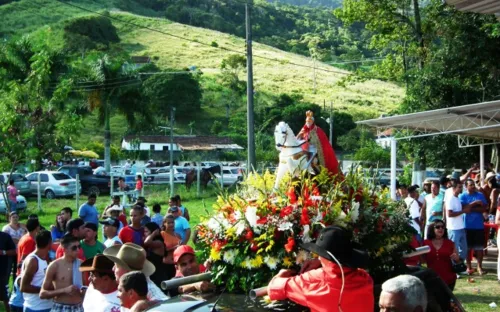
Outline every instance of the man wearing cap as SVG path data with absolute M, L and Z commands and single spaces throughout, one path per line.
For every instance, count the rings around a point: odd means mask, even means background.
M 176 268 L 176 278 L 182 277 L 186 277 L 206 272 L 207 268 L 203 265 L 198 263 L 193 248 L 188 245 L 182 245 L 177 247 L 173 255 Z M 174 291 L 170 291 L 170 295 L 173 296 L 177 295 L 179 293 L 188 293 L 196 291 L 207 292 L 215 289 L 215 285 L 212 284 L 208 281 L 203 281 L 201 282 L 195 283 L 178 287 L 178 292 Z
M 28 219 L 26 225 L 28 233 L 27 233 L 21 237 L 18 244 L 17 257 L 17 261 L 18 267 L 17 274 L 19 275 L 21 270 L 21 266 L 24 259 L 30 254 L 35 251 L 36 247 L 35 237 L 40 230 L 40 225 L 38 219 Z M 48 260 L 48 257 L 44 260 Z
M 428 179 L 425 179 L 423 183 L 423 191 L 421 195 L 424 197 L 429 194 L 431 193 L 431 188 L 432 180 Z
M 182 215 L 181 217 L 181 212 L 179 208 L 177 206 L 173 206 L 168 209 L 168 213 L 174 217 L 175 226 L 174 231 L 180 236 L 182 240 L 181 244 L 186 245 L 189 240 L 191 235 L 191 231 L 189 223 Z
M 123 208 L 117 205 L 114 205 L 107 208 L 106 209 L 102 215 L 103 219 L 110 218 L 116 219 L 120 221 L 120 217 L 122 214 Z M 125 217 L 125 223 L 119 222 L 118 225 L 118 233 L 125 226 L 127 226 L 126 219 Z M 102 230 L 103 239 L 106 240 L 107 238 L 106 234 L 104 231 L 104 225 L 103 228 L 103 232 Z
M 116 280 L 118 280 L 126 273 L 133 271 L 140 271 L 147 277 L 148 289 L 148 293 L 147 298 L 151 300 L 165 300 L 169 298 L 154 284 L 149 277 L 154 273 L 155 267 L 151 262 L 146 259 L 146 251 L 141 246 L 131 243 L 126 243 L 119 246 L 113 246 L 105 249 L 104 254 L 115 264 L 113 269 L 115 274 Z
M 125 213 L 125 210 L 121 202 L 120 196 L 116 195 L 114 197 L 113 195 L 112 203 L 108 206 L 106 208 L 103 213 L 102 218 L 110 217 L 114 217 L 119 219 L 124 227 L 128 224 L 127 219 L 127 217 Z
M 433 180 L 431 187 L 431 194 L 426 195 L 425 198 L 424 204 L 422 208 L 421 214 L 421 218 L 425 223 L 425 230 L 424 235 L 427 240 L 427 231 L 429 224 L 436 220 L 443 220 L 443 210 L 444 192 L 441 192 L 440 189 L 439 182 Z
M 118 230 L 121 224 L 121 223 L 118 219 L 112 218 L 108 218 L 106 219 L 98 222 L 103 225 L 103 232 L 104 234 L 107 238 L 105 242 L 104 243 L 105 248 L 108 248 L 115 245 L 122 245 L 123 243 L 118 236 Z
M 80 241 L 81 247 L 84 253 L 85 259 L 89 259 L 93 257 L 98 254 L 102 254 L 105 248 L 104 244 L 97 240 L 97 225 L 90 222 L 86 222 L 84 226 L 86 229 L 85 237 Z
M 117 295 L 118 291 L 117 290 L 118 285 L 113 270 L 114 263 L 104 255 L 96 255 L 96 256 L 83 262 L 80 267 L 80 272 L 89 272 L 89 281 L 90 283 L 85 295 L 83 306 L 84 311 L 101 312 L 120 312 L 120 301 Z
M 321 230 L 320 234 L 315 243 L 302 244 L 302 248 L 318 255 L 322 267 L 294 276 L 295 272 L 291 270 L 281 270 L 271 281 L 268 286 L 268 294 L 271 300 L 280 300 L 289 299 L 303 306 L 310 308 L 312 312 L 361 311 L 373 311 L 374 305 L 373 280 L 366 271 L 360 268 L 367 266 L 368 254 L 357 248 L 356 244 L 352 242 L 350 234 L 344 229 L 334 226 L 330 226 Z
M 423 202 L 417 191 L 418 187 L 417 185 L 413 185 L 408 188 L 408 196 L 404 200 L 409 211 L 410 216 L 411 220 L 410 225 L 417 231 L 416 238 L 419 243 L 423 242 L 422 241 L 422 237 L 421 232 L 422 227 L 421 216 L 421 210 L 423 206 Z
M 69 234 L 70 235 L 74 236 L 76 239 L 80 240 L 85 238 L 86 233 L 87 229 L 85 227 L 85 223 L 82 219 L 78 218 L 77 219 L 73 219 L 68 222 L 66 228 L 67 231 L 65 236 Z M 64 249 L 62 245 L 59 245 L 56 251 L 56 259 L 62 258 L 64 255 Z M 78 258 L 83 261 L 85 260 L 83 249 L 79 248 L 78 251 Z

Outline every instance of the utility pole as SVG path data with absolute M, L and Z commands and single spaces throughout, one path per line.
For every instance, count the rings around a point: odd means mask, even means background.
M 247 0 L 245 5 L 246 27 L 247 68 L 247 140 L 248 138 L 247 145 L 248 153 L 247 166 L 247 170 L 253 170 L 256 166 L 255 144 L 254 129 L 254 114 L 253 91 L 253 74 L 252 51 L 252 38 L 251 29 L 250 10 L 251 0 Z
M 316 91 L 316 60 L 314 56 L 313 58 L 313 92 L 315 95 Z
M 331 101 L 330 105 L 330 109 L 329 128 L 329 135 L 330 143 L 333 149 L 333 111 L 332 106 L 333 108 L 333 102 Z
M 171 107 L 170 118 L 170 196 L 172 197 L 174 194 L 174 181 L 173 162 L 173 142 L 174 142 L 173 138 L 173 134 L 175 117 L 175 107 Z

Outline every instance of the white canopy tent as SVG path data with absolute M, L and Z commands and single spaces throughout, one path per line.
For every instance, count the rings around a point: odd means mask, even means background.
M 472 12 L 486 14 L 495 14 L 500 20 L 500 0 L 445 0 L 449 5 L 453 5 L 457 10 L 467 12 Z
M 431 136 L 443 134 L 453 134 L 458 136 L 458 144 L 460 148 L 476 146 L 480 146 L 480 172 L 484 172 L 484 145 L 500 143 L 500 101 L 493 101 L 454 107 L 414 113 L 361 121 L 358 124 L 377 128 L 379 133 L 392 133 L 391 140 L 391 197 L 396 199 L 396 162 L 397 140 Z

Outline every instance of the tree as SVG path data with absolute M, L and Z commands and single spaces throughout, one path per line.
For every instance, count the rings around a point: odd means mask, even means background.
M 109 57 L 107 54 L 91 53 L 83 62 L 75 63 L 75 74 L 85 77 L 90 81 L 82 85 L 79 89 L 82 95 L 86 100 L 89 111 L 97 111 L 99 116 L 99 121 L 104 127 L 104 149 L 105 167 L 108 172 L 110 171 L 111 143 L 110 118 L 113 113 L 118 112 L 124 115 L 131 126 L 135 126 L 136 118 L 136 114 L 140 114 L 143 117 L 147 118 L 150 123 L 153 123 L 152 117 L 149 113 L 147 103 L 142 101 L 138 93 L 134 91 L 141 82 L 141 81 L 133 76 L 134 72 L 127 66 L 126 56 L 121 56 Z M 136 95 L 131 97 L 130 92 Z
M 151 103 L 153 110 L 159 115 L 163 117 L 169 116 L 171 107 L 176 107 L 176 119 L 183 120 L 189 120 L 193 113 L 200 110 L 202 94 L 200 83 L 196 75 L 187 71 L 179 75 L 178 73 L 160 72 L 156 73 L 147 79 L 143 85 L 143 94 L 147 100 Z
M 63 35 L 66 49 L 72 52 L 81 52 L 82 54 L 89 50 L 98 49 L 106 50 L 111 43 L 116 43 L 120 41 L 117 30 L 108 18 L 101 16 L 85 16 L 79 18 L 71 19 L 64 24 Z
M 239 74 L 246 66 L 246 57 L 238 54 L 232 54 L 222 60 L 220 67 L 221 68 L 222 76 L 224 82 L 230 89 L 239 93 L 244 92 L 246 85 L 239 80 Z
M 216 120 L 212 124 L 210 132 L 215 135 L 218 135 L 222 130 L 222 123 L 220 121 Z

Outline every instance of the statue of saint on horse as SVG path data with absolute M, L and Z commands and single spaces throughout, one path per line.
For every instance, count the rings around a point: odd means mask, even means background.
M 338 175 L 339 165 L 335 153 L 326 135 L 322 129 L 315 125 L 312 111 L 306 111 L 306 123 L 296 137 L 290 127 L 284 122 L 280 122 L 276 127 L 274 132 L 276 147 L 280 152 L 279 159 L 279 165 L 276 172 L 276 177 L 275 188 L 278 188 L 280 182 L 284 175 L 288 172 L 293 176 L 298 176 L 302 170 L 307 170 L 312 174 L 317 174 L 320 170 L 320 166 L 327 168 L 331 175 Z

